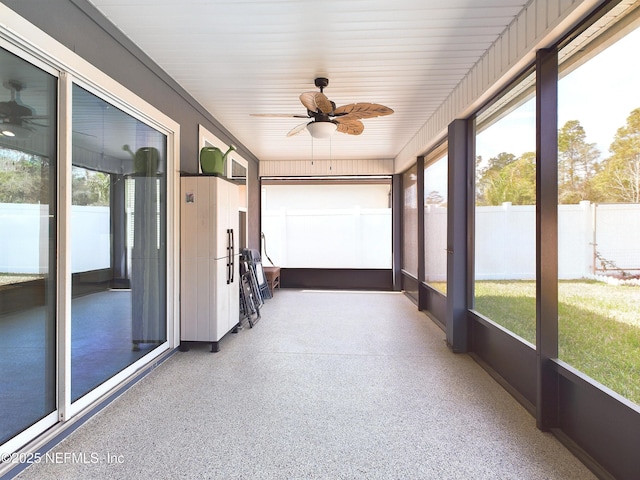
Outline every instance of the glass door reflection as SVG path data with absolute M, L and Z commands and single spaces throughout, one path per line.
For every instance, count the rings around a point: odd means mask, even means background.
M 72 305 L 71 400 L 77 400 L 166 341 L 166 136 L 78 86 L 73 86 L 73 165 L 71 221 L 72 227 Z
M 0 444 L 4 443 L 56 410 L 56 176 L 56 122 L 57 78 L 0 48 L 0 112 L 1 116 L 0 133 L 0 373 Z

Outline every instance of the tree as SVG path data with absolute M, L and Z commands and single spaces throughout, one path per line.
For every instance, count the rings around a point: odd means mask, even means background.
M 110 175 L 100 172 L 95 172 L 79 167 L 73 167 L 72 176 L 72 204 L 86 206 L 104 206 L 109 205 Z
M 479 157 L 476 160 L 476 205 L 496 205 L 488 197 L 496 197 L 491 193 L 500 187 L 501 181 L 499 177 L 502 169 L 509 164 L 515 161 L 515 155 L 505 152 L 501 152 L 495 157 L 490 158 L 487 162 L 487 166 L 483 168 L 480 166 L 483 158 Z
M 0 203 L 23 203 L 36 204 L 48 201 L 48 168 L 46 159 L 15 150 L 0 148 Z
M 600 153 L 593 143 L 587 143 L 585 131 L 578 120 L 568 120 L 558 132 L 558 177 L 559 203 L 577 203 L 582 200 L 596 201 L 593 185 L 593 179 L 598 170 Z
M 440 193 L 439 191 L 433 190 L 425 197 L 425 202 L 424 200 L 425 205 L 431 204 L 438 205 L 442 205 L 446 200 Z
M 506 201 L 518 205 L 531 205 L 535 204 L 536 195 L 535 188 L 535 152 L 527 152 L 518 158 L 511 154 L 504 152 L 490 159 L 486 168 L 480 171 L 477 187 L 477 205 L 499 205 Z
M 618 129 L 610 148 L 611 156 L 604 161 L 602 170 L 596 179 L 596 187 L 604 201 L 615 203 L 640 203 L 640 107 L 631 112 L 627 119 L 625 126 Z

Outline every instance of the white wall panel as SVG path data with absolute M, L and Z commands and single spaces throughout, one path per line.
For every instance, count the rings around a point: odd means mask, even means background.
M 277 161 L 263 161 L 259 163 L 260 170 L 259 174 L 261 177 L 278 176 L 313 176 L 318 175 L 322 176 L 331 175 L 389 175 L 393 173 L 394 161 L 391 159 L 380 160 L 376 158 L 371 160 L 305 160 L 293 161 L 289 160 Z
M 515 22 L 510 25 L 509 30 L 509 54 L 508 59 L 510 64 L 517 62 L 518 42 L 518 22 Z
M 526 44 L 525 49 L 529 48 L 534 44 L 536 36 L 536 3 L 530 5 L 525 12 L 526 20 Z
M 516 24 L 517 40 L 516 50 L 515 48 L 514 54 L 515 56 L 519 52 L 525 51 L 527 44 L 527 25 L 526 16 L 522 16 L 517 18 L 515 24 Z

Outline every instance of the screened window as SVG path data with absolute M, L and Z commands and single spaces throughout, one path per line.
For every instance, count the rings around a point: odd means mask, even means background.
M 391 234 L 391 185 L 389 178 L 364 181 L 342 180 L 263 182 L 262 193 L 262 230 L 264 234 L 264 252 L 277 266 L 288 268 L 335 268 L 390 269 L 392 264 Z
M 418 205 L 417 176 L 417 166 L 415 165 L 402 175 L 403 200 L 403 214 L 402 216 L 403 228 L 402 270 L 417 279 L 418 277 L 418 219 L 417 215 Z
M 607 30 L 597 24 L 560 51 L 558 172 L 559 230 L 559 357 L 616 392 L 640 405 L 640 88 L 640 65 L 634 60 L 640 47 L 640 30 L 636 19 L 625 31 L 614 26 L 604 35 L 597 35 Z
M 475 257 L 474 310 L 510 330 L 527 341 L 535 343 L 536 326 L 535 291 L 536 259 L 536 201 L 535 158 L 536 125 L 535 106 L 535 74 L 530 74 L 480 114 L 476 119 L 475 212 L 475 228 L 474 237 Z
M 425 282 L 441 292 L 446 294 L 447 266 L 447 215 L 448 175 L 448 157 L 446 152 L 447 144 L 445 143 L 434 152 L 433 156 L 429 156 L 425 159 L 424 178 L 424 252 Z

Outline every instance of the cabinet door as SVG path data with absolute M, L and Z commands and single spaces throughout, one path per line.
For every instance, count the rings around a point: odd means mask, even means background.
M 235 236 L 236 254 L 240 254 L 238 245 L 240 241 L 239 234 L 239 186 L 236 184 L 227 182 L 227 187 L 228 220 L 227 220 L 229 227 L 234 230 Z
M 210 265 L 208 261 L 209 252 L 210 218 L 208 207 L 209 201 L 209 190 L 207 185 L 202 183 L 200 178 L 192 177 L 183 177 L 181 181 L 181 308 L 181 340 L 188 341 L 208 341 L 211 336 L 210 320 L 211 314 L 209 300 L 211 293 L 209 284 L 210 278 Z
M 202 259 L 210 257 L 209 244 L 209 238 L 212 225 L 212 221 L 210 213 L 210 190 L 208 185 L 202 178 L 196 177 L 183 177 L 183 185 L 190 186 L 183 195 L 182 202 L 187 202 L 186 194 L 190 193 L 194 196 L 189 200 L 193 203 L 186 203 L 185 207 L 194 217 L 183 237 L 183 242 L 188 242 L 190 249 L 186 254 Z
M 229 291 L 229 285 L 227 284 L 228 272 L 226 259 L 220 259 L 216 260 L 211 260 L 212 268 L 212 276 L 211 285 L 212 289 L 209 296 L 209 301 L 211 304 L 211 314 L 212 341 L 217 341 L 225 335 L 230 330 L 229 321 L 229 304 L 230 300 Z
M 234 255 L 233 276 L 233 282 L 228 285 L 229 306 L 228 319 L 228 329 L 232 329 L 235 325 L 239 323 L 239 305 L 240 289 L 239 266 L 239 255 Z
M 228 198 L 228 228 L 232 231 L 233 247 L 233 276 L 234 282 L 229 285 L 229 329 L 233 328 L 239 321 L 239 303 L 240 287 L 239 268 L 240 246 L 239 217 L 239 185 L 227 182 Z
M 197 274 L 197 263 L 194 252 L 195 250 L 195 243 L 192 232 L 195 231 L 197 223 L 196 206 L 194 202 L 187 202 L 186 198 L 194 199 L 195 193 L 195 179 L 187 178 L 182 177 L 181 182 L 181 294 L 180 300 L 181 306 L 181 340 L 188 340 L 195 336 L 195 320 L 197 313 L 197 292 L 194 288 L 190 288 L 193 283 L 193 279 Z
M 217 177 L 211 178 L 212 190 L 212 196 L 214 200 L 212 207 L 212 211 L 214 216 L 216 232 L 215 233 L 214 258 L 226 258 L 229 254 L 228 248 L 230 244 L 231 238 L 229 222 L 229 183 Z

